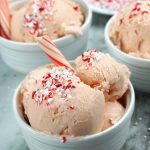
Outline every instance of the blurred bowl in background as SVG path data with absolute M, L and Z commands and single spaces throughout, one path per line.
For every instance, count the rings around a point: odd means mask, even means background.
M 121 50 L 115 45 L 114 45 L 109 36 L 109 29 L 112 23 L 115 18 L 115 16 L 108 21 L 108 22 L 105 29 L 105 41 L 108 48 L 110 54 L 120 62 L 127 65 L 129 68 L 131 72 L 131 82 L 132 82 L 134 87 L 138 90 L 145 92 L 150 92 L 150 60 L 132 56 L 126 53 Z

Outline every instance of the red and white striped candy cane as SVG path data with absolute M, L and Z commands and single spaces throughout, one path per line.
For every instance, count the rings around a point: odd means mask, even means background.
M 0 0 L 0 35 L 5 38 L 8 39 L 10 39 L 10 14 L 8 6 L 8 4 L 7 0 Z
M 42 49 L 47 55 L 54 64 L 59 66 L 63 66 L 73 69 L 72 67 L 63 55 L 57 48 L 56 46 L 50 39 L 46 34 L 45 36 L 39 37 L 38 36 L 37 40 Z

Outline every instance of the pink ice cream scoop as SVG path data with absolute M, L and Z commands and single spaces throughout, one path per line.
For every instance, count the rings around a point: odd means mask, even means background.
M 104 120 L 105 101 L 103 93 L 96 89 L 94 89 L 89 86 L 85 84 L 76 76 L 74 72 L 64 67 L 57 67 L 50 65 L 46 65 L 31 72 L 25 79 L 22 84 L 20 92 L 22 96 L 21 100 L 24 108 L 25 113 L 32 128 L 50 135 L 57 135 L 78 136 L 87 135 L 96 133 L 100 125 L 101 127 Z
M 29 2 L 18 10 L 14 12 L 13 12 L 11 24 L 11 39 L 15 41 L 28 42 L 36 42 L 36 37 L 42 36 L 44 35 L 48 35 L 52 40 L 69 34 L 73 34 L 78 36 L 82 34 L 81 27 L 84 21 L 84 16 L 78 4 L 75 3 L 70 0 L 30 0 Z
M 138 57 L 150 59 L 150 45 L 149 47 L 150 39 L 150 1 L 148 0 L 136 0 L 127 7 L 120 11 L 114 19 L 110 27 L 109 35 L 113 43 L 123 51 L 131 55 Z
M 102 128 L 102 130 L 105 130 L 110 127 L 117 123 L 122 117 L 124 114 L 125 110 L 123 106 L 117 101 L 113 101 L 115 102 L 106 102 L 105 107 L 105 117 L 104 122 Z
M 126 91 L 128 88 L 128 82 L 130 74 L 129 70 L 128 69 L 125 65 L 119 63 L 111 57 L 109 55 L 99 52 L 95 50 L 88 50 L 85 52 L 75 60 L 76 65 L 76 69 L 77 75 L 83 82 L 91 86 L 91 87 L 99 89 L 99 90 L 104 92 L 105 97 L 106 101 L 113 101 L 118 99 L 123 96 L 123 95 Z

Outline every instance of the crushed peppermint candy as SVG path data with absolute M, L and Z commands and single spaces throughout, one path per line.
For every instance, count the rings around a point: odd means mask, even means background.
M 74 110 L 76 108 L 74 106 L 70 106 L 66 109 L 70 110 Z
M 148 1 L 138 1 L 134 3 L 131 9 L 131 10 L 128 15 L 128 19 L 130 22 L 135 20 L 133 19 L 137 17 L 140 15 L 142 16 L 142 19 L 144 15 L 150 14 L 150 2 Z M 124 20 L 124 18 L 122 18 L 118 21 L 120 22 L 120 26 L 125 25 Z
M 87 64 L 86 68 L 88 69 L 89 66 L 95 66 L 95 62 L 100 60 L 100 56 L 98 52 L 94 49 L 95 50 L 90 50 L 90 49 L 86 51 L 82 54 L 82 61 L 87 62 Z
M 110 83 L 109 85 L 108 80 L 107 82 L 105 78 L 103 82 L 102 81 L 100 85 L 100 83 L 95 83 L 90 86 L 93 88 L 98 89 L 104 92 L 105 90 L 105 92 L 109 92 L 110 90 Z
M 80 83 L 80 79 L 77 77 L 75 75 L 74 71 L 67 69 L 58 69 L 54 67 L 46 74 L 46 75 L 42 77 L 43 78 L 39 80 L 40 84 L 41 82 L 42 88 L 36 90 L 32 92 L 32 99 L 36 101 L 39 105 L 40 104 L 44 101 L 46 101 L 47 105 L 48 105 L 52 104 L 54 100 L 54 96 L 59 96 L 62 101 L 66 101 L 72 98 L 73 98 L 71 91 L 73 89 L 77 87 L 73 84 L 73 81 L 77 83 Z M 70 106 L 69 109 L 74 109 L 74 106 Z
M 139 14 L 142 15 L 149 14 L 150 12 L 150 2 L 146 1 L 141 2 L 143 1 L 139 2 L 141 1 L 137 1 L 134 5 L 132 10 L 129 16 L 129 19 L 131 19 L 139 15 Z
M 79 7 L 76 5 L 72 7 L 74 8 L 73 9 L 76 11 L 77 11 Z
M 147 135 L 144 135 L 144 138 L 147 138 Z
M 110 11 L 114 13 L 118 11 L 123 8 L 123 7 L 128 5 L 129 4 L 129 0 L 88 0 L 88 2 L 96 7 L 97 7 L 104 10 Z
M 55 10 L 54 8 L 55 0 L 37 0 L 32 3 L 32 12 L 29 14 L 25 14 L 24 17 L 24 22 L 23 26 L 27 28 L 32 35 L 40 36 L 44 34 L 46 34 L 47 29 L 45 27 L 41 22 L 45 19 L 45 20 L 49 20 L 53 19 L 51 17 L 53 14 Z
M 64 135 L 61 139 L 62 144 L 63 143 L 66 143 L 67 141 L 67 137 L 65 136 Z
M 112 119 L 111 117 L 109 120 L 109 122 L 112 126 L 113 125 L 117 123 L 117 121 Z

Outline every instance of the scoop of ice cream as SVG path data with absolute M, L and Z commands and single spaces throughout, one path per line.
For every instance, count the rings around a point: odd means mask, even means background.
M 49 134 L 59 135 L 78 136 L 87 135 L 91 134 L 96 133 L 99 127 L 103 122 L 104 116 L 105 102 L 103 93 L 98 90 L 94 89 L 80 81 L 80 79 L 76 76 L 75 76 L 74 72 L 67 69 L 63 67 L 53 67 L 49 65 L 45 66 L 35 70 L 28 75 L 24 81 L 21 87 L 22 101 L 25 112 L 31 126 L 32 127 L 37 130 Z
M 118 46 L 121 50 L 127 53 L 137 57 L 147 58 L 150 59 L 150 49 L 149 45 L 150 41 L 150 1 L 146 0 L 137 0 L 129 5 L 129 6 L 125 8 L 121 11 L 118 14 L 114 19 L 110 27 L 110 32 L 109 34 L 111 39 L 114 44 Z
M 116 100 L 122 96 L 126 91 L 128 88 L 128 81 L 130 74 L 129 70 L 128 69 L 125 65 L 121 64 L 116 61 L 111 57 L 109 55 L 98 52 L 95 50 L 88 50 L 81 55 L 83 56 L 79 56 L 76 60 L 75 62 L 76 64 L 76 70 L 77 74 L 83 82 L 89 85 L 94 88 L 98 88 L 99 90 L 104 92 L 105 97 L 106 101 L 111 101 Z
M 117 101 L 113 101 L 115 102 L 106 102 L 105 107 L 105 113 L 104 117 L 105 115 L 104 123 L 102 129 L 103 130 L 104 130 L 112 126 L 120 120 L 124 114 L 125 110 L 123 106 Z
M 69 34 L 81 35 L 82 34 L 81 29 L 81 25 L 83 24 L 84 18 L 82 11 L 80 9 L 79 5 L 69 0 L 30 0 L 28 3 L 21 8 L 15 12 L 13 12 L 11 24 L 11 39 L 16 41 L 29 42 L 35 42 L 37 36 L 41 36 L 47 34 L 48 34 L 51 39 L 53 40 L 66 35 Z

